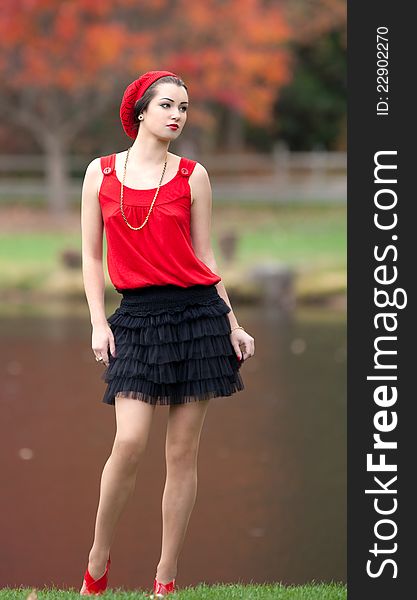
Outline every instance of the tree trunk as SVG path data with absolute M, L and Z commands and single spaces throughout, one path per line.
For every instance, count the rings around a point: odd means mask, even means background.
M 242 152 L 244 148 L 244 134 L 243 119 L 241 114 L 234 109 L 228 109 L 227 128 L 227 135 L 226 142 L 228 150 L 234 152 Z
M 59 137 L 56 133 L 48 133 L 43 140 L 45 150 L 46 182 L 46 190 L 48 207 L 51 212 L 59 217 L 68 215 L 69 210 L 69 192 L 70 182 L 68 174 L 66 146 L 63 139 Z

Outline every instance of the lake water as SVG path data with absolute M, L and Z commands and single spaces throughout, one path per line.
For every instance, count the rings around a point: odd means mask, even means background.
M 346 581 L 346 322 L 344 313 L 322 309 L 299 310 L 289 319 L 259 307 L 233 306 L 242 324 L 255 337 L 256 354 L 241 367 L 246 389 L 230 397 L 211 399 L 200 443 L 197 499 L 179 563 L 177 582 L 180 588 L 202 582 L 281 582 L 285 584 L 299 584 L 311 581 Z M 115 432 L 114 408 L 100 402 L 106 385 L 100 378 L 102 367 L 95 362 L 90 345 L 91 331 L 86 305 L 78 317 L 40 316 L 1 317 L 1 470 L 0 587 L 17 586 L 80 588 L 92 541 L 101 473 L 110 452 Z M 167 407 L 157 406 L 147 449 L 138 473 L 136 489 L 121 518 L 112 549 L 111 588 L 151 588 L 160 551 L 161 531 L 161 501 L 165 474 L 164 449 Z

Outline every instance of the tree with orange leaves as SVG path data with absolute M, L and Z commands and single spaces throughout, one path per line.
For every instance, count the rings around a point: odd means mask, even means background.
M 288 43 L 291 32 L 283 17 L 280 4 L 263 0 L 209 0 L 194 3 L 187 0 L 152 0 L 146 3 L 135 0 L 62 0 L 3 0 L 0 15 L 0 73 L 3 83 L 0 99 L 2 114 L 7 116 L 8 122 L 23 125 L 45 151 L 47 170 L 49 205 L 60 212 L 66 208 L 66 155 L 81 131 L 107 108 L 118 103 L 126 84 L 144 71 L 156 69 L 172 70 L 184 78 L 190 91 L 193 124 L 208 132 L 216 128 L 212 109 L 213 103 L 227 106 L 233 113 L 261 126 L 272 123 L 273 115 L 272 107 L 280 87 L 290 79 Z

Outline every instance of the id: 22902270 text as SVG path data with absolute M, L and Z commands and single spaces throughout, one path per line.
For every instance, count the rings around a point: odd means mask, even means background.
M 377 116 L 388 116 L 389 110 L 389 98 L 388 94 L 389 90 L 389 71 L 388 67 L 389 63 L 389 51 L 388 28 L 384 26 L 377 27 L 377 64 L 376 62 L 377 70 Z

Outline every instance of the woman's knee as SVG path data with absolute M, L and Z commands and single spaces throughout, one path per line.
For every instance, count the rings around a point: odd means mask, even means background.
M 121 397 L 116 396 L 116 434 L 112 454 L 127 464 L 136 465 L 143 453 L 146 447 L 152 422 L 155 407 L 149 404 L 134 399 Z
M 166 445 L 166 457 L 167 465 L 174 467 L 178 466 L 183 469 L 189 467 L 194 469 L 196 464 L 202 428 L 209 402 L 209 400 L 193 403 L 175 406 L 170 407 L 170 412 L 168 422 Z
M 146 448 L 146 439 L 134 439 L 124 438 L 116 436 L 111 454 L 127 466 L 137 466 Z
M 166 460 L 168 467 L 193 470 L 196 468 L 198 451 L 198 443 L 190 444 L 180 443 L 167 444 L 166 451 Z

